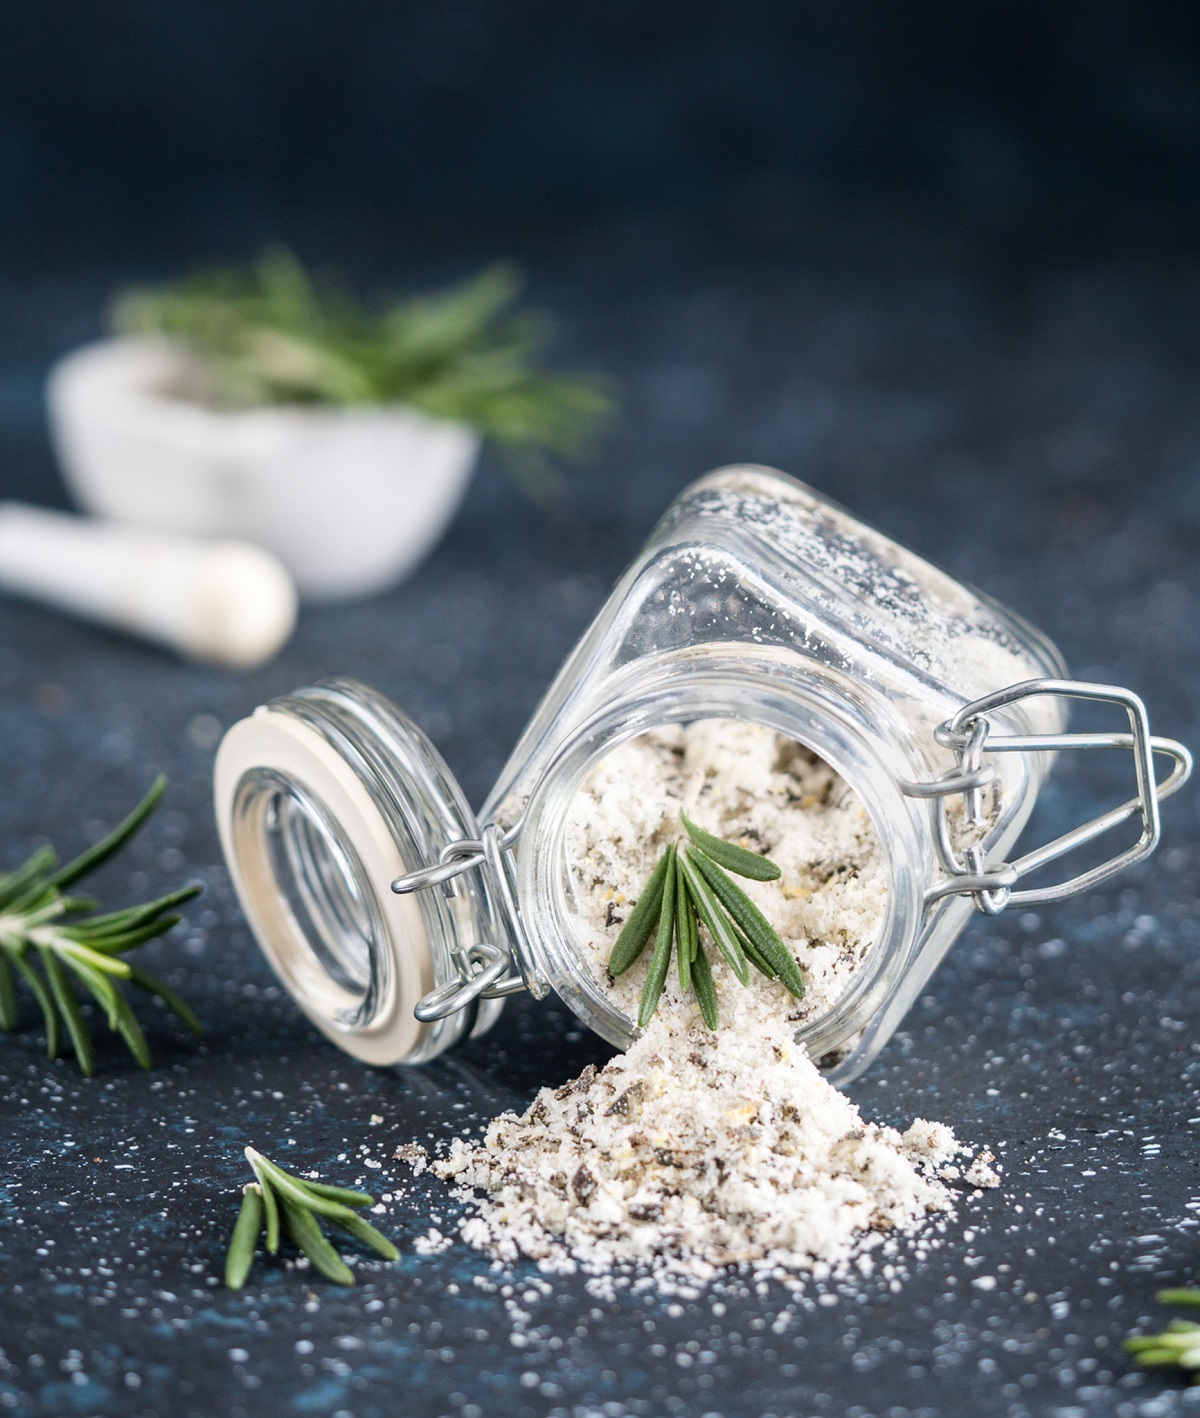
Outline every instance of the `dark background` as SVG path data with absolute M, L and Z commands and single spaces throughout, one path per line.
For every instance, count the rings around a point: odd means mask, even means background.
M 0 115 L 0 187 L 6 220 L 112 221 L 120 225 L 158 218 L 256 223 L 283 205 L 367 210 L 398 239 L 413 216 L 514 217 L 535 223 L 629 205 L 675 205 L 714 212 L 771 198 L 802 210 L 821 200 L 919 203 L 958 217 L 1010 226 L 1055 214 L 1113 231 L 1165 213 L 1195 212 L 1200 113 L 1196 60 L 1200 21 L 1194 5 L 1074 3 L 757 4 L 448 0 L 434 5 L 347 3 L 72 4 L 8 6 L 0 30 L 7 74 Z
M 707 1415 L 1108 1415 L 1136 1418 L 1196 1410 L 1175 1380 L 1131 1372 L 1119 1339 L 1157 1315 L 1153 1290 L 1200 1276 L 1195 1236 L 1200 828 L 1192 790 L 1168 806 L 1159 856 L 1108 888 L 1056 909 L 976 922 L 855 1097 L 870 1118 L 937 1117 L 1002 1153 L 1005 1188 L 972 1201 L 898 1294 L 877 1279 L 789 1305 L 780 1291 L 677 1305 L 645 1296 L 601 1303 L 565 1277 L 535 1295 L 518 1272 L 516 1319 L 473 1252 L 418 1256 L 411 1241 L 458 1214 L 438 1184 L 410 1185 L 388 1159 L 396 1142 L 470 1129 L 607 1054 L 558 1008 L 515 1003 L 493 1036 L 418 1074 L 360 1070 L 319 1040 L 274 985 L 242 925 L 221 864 L 207 798 L 215 735 L 262 700 L 330 673 L 356 674 L 391 695 L 427 727 L 479 803 L 543 688 L 671 494 L 724 460 L 764 460 L 805 478 L 1046 628 L 1080 676 L 1128 684 L 1146 696 L 1156 728 L 1195 744 L 1200 683 L 1200 251 L 1200 11 L 1190 4 L 302 4 L 7 4 L 0 15 L 0 494 L 64 504 L 44 427 L 40 386 L 54 357 L 99 332 L 114 287 L 280 240 L 380 291 L 458 277 L 500 253 L 524 262 L 533 296 L 560 317 L 555 357 L 618 380 L 624 414 L 595 463 L 571 473 L 571 521 L 547 525 L 487 459 L 447 540 L 409 583 L 364 606 L 310 611 L 276 663 L 243 678 L 197 667 L 10 600 L 0 606 L 0 853 L 11 864 L 39 837 L 74 851 L 166 768 L 171 798 L 142 843 L 100 883 L 115 903 L 196 875 L 209 889 L 185 929 L 145 953 L 204 1013 L 209 1033 L 196 1045 L 145 1010 L 159 1069 L 143 1076 L 104 1034 L 96 1080 L 44 1059 L 34 1024 L 0 1043 L 0 1412 L 186 1418 L 202 1415 Z M 406 1252 L 397 1268 L 364 1264 L 349 1295 L 264 1264 L 236 1298 L 215 1284 L 248 1143 L 399 1196 L 385 1220 Z M 1071 826 L 1122 780 L 1117 768 L 1063 760 L 1044 796 L 1047 832 Z

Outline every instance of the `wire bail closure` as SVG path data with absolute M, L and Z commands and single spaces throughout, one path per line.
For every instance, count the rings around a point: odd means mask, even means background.
M 1178 741 L 1151 736 L 1146 708 L 1139 696 L 1121 687 L 1066 680 L 1034 679 L 1013 685 L 968 703 L 933 731 L 938 743 L 954 752 L 958 764 L 940 777 L 926 782 L 900 782 L 901 790 L 910 797 L 932 800 L 936 850 L 947 877 L 926 891 L 926 906 L 950 895 L 970 894 L 981 912 L 995 916 L 1010 905 L 1035 906 L 1062 900 L 1103 882 L 1152 853 L 1160 838 L 1159 804 L 1187 782 L 1193 765 L 1191 752 Z M 983 789 L 996 779 L 995 765 L 982 761 L 985 753 L 1014 752 L 1042 753 L 1072 748 L 1129 750 L 1133 753 L 1138 795 L 1010 863 L 985 863 L 983 847 L 977 840 L 955 850 L 946 800 L 961 793 L 963 800 L 963 826 L 969 835 L 983 826 Z M 1130 722 L 1130 733 L 994 734 L 987 715 L 1038 694 L 1113 703 L 1125 709 Z M 1049 887 L 1016 889 L 1023 877 L 1138 815 L 1143 828 L 1136 843 L 1093 868 Z M 1156 780 L 1153 763 L 1155 753 L 1172 758 L 1174 767 L 1161 783 Z
M 903 794 L 932 803 L 936 854 L 946 876 L 926 890 L 926 907 L 952 895 L 970 895 L 982 913 L 995 916 L 1011 905 L 1034 906 L 1062 900 L 1101 883 L 1151 854 L 1160 839 L 1159 804 L 1185 784 L 1194 766 L 1190 751 L 1178 741 L 1150 735 L 1146 708 L 1138 695 L 1119 687 L 1068 680 L 1034 679 L 1009 686 L 965 705 L 933 731 L 936 741 L 954 752 L 956 765 L 934 780 L 899 782 Z M 984 823 L 984 790 L 996 780 L 996 768 L 984 755 L 1005 752 L 1047 753 L 1070 748 L 1128 750 L 1134 755 L 1137 796 L 1011 862 L 988 863 L 979 840 L 956 846 L 947 800 L 962 795 L 962 835 L 978 834 Z M 447 896 L 458 895 L 457 879 L 470 870 L 482 870 L 488 895 L 500 919 L 509 945 L 479 942 L 453 956 L 457 976 L 422 997 L 413 1013 L 426 1024 L 473 1006 L 479 999 L 497 999 L 526 990 L 539 1000 L 548 993 L 548 984 L 533 970 L 525 928 L 516 899 L 511 857 L 523 827 L 523 818 L 507 829 L 491 822 L 477 838 L 454 840 L 442 848 L 437 862 L 395 878 L 390 889 L 400 895 L 440 887 Z M 1129 733 L 995 734 L 989 714 L 1039 694 L 1118 704 L 1127 712 Z M 1098 865 L 1053 886 L 1019 889 L 1022 878 L 1137 816 L 1143 826 L 1137 842 Z M 1171 757 L 1174 765 L 1164 781 L 1155 780 L 1153 756 Z
M 453 958 L 458 976 L 422 997 L 413 1010 L 417 1019 L 424 1023 L 436 1022 L 472 1005 L 479 999 L 499 999 L 526 989 L 537 998 L 544 997 L 548 989 L 526 963 L 529 959 L 525 929 L 517 906 L 510 857 L 523 826 L 523 818 L 506 831 L 493 822 L 482 829 L 479 839 L 462 839 L 448 843 L 440 852 L 438 862 L 395 878 L 390 890 L 401 895 L 439 886 L 448 897 L 458 895 L 457 877 L 479 867 L 484 873 L 489 898 L 496 908 L 510 943 L 507 948 L 488 942 L 478 942 L 464 951 L 454 951 Z

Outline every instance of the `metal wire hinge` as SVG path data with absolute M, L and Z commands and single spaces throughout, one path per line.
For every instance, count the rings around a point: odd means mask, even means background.
M 454 840 L 442 849 L 437 863 L 397 877 L 390 885 L 393 892 L 404 894 L 440 886 L 450 896 L 457 892 L 456 878 L 471 870 L 481 868 L 487 883 L 489 897 L 498 912 L 510 943 L 508 947 L 481 941 L 452 955 L 458 976 L 422 997 L 413 1010 L 416 1018 L 424 1024 L 440 1020 L 472 1005 L 476 1000 L 502 998 L 526 989 L 540 999 L 548 990 L 526 962 L 530 959 L 524 926 L 517 906 L 509 856 L 521 832 L 522 821 L 505 830 L 493 823 L 483 828 L 479 839 Z
M 928 782 L 900 782 L 901 790 L 909 796 L 932 800 L 936 850 L 947 877 L 926 891 L 926 906 L 950 895 L 970 894 L 981 912 L 994 916 L 1010 905 L 1033 906 L 1058 901 L 1093 887 L 1152 853 L 1160 838 L 1159 803 L 1184 785 L 1192 770 L 1192 753 L 1177 741 L 1151 736 L 1146 708 L 1138 696 L 1119 687 L 1064 680 L 1040 679 L 1018 683 L 967 704 L 934 731 L 938 743 L 954 752 L 958 764 L 939 778 Z M 986 762 L 983 755 L 1004 752 L 1050 752 L 1071 748 L 1116 748 L 1133 752 L 1137 787 L 1137 796 L 1010 863 L 987 863 L 982 843 L 975 839 L 956 849 L 948 811 L 948 798 L 962 795 L 961 836 L 978 836 L 984 826 L 983 791 L 996 777 L 995 764 Z M 1037 694 L 1115 703 L 1127 711 L 1130 733 L 994 734 L 988 715 Z M 1141 818 L 1141 834 L 1133 845 L 1092 868 L 1058 884 L 1040 888 L 1016 889 L 1023 877 L 1137 816 Z M 1156 781 L 1152 757 L 1157 754 L 1172 758 L 1173 766 L 1164 781 Z

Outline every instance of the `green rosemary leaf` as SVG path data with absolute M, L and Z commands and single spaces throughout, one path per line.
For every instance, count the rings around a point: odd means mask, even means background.
M 120 935 L 144 925 L 169 910 L 199 895 L 203 888 L 198 884 L 190 884 L 155 900 L 141 905 L 97 916 L 92 916 L 86 921 L 70 927 L 64 927 L 64 933 L 83 932 L 90 941 L 95 942 L 96 938 L 109 935 Z
M 1196 1326 L 1192 1327 L 1189 1334 L 1186 1338 L 1172 1325 L 1162 1332 L 1152 1335 L 1129 1337 L 1123 1343 L 1123 1347 L 1127 1352 L 1138 1354 L 1161 1349 L 1177 1353 L 1181 1347 L 1195 1346 L 1196 1342 Z
M 750 939 L 731 917 L 729 917 L 730 925 L 735 932 L 748 960 L 765 977 L 772 980 L 778 978 L 778 973 L 767 959 L 761 953 Z
M 781 869 L 766 857 L 718 837 L 698 827 L 682 810 L 681 819 L 689 836 L 700 852 L 726 869 L 748 878 L 763 881 L 777 880 L 781 874 Z
M 60 889 L 88 874 L 116 853 L 139 829 L 156 808 L 166 788 L 166 778 L 160 774 L 145 796 L 129 815 L 109 833 L 71 862 L 60 868 L 48 878 L 48 884 Z
M 142 908 L 134 907 L 102 915 L 94 915 L 80 921 L 69 921 L 60 926 L 60 934 L 69 939 L 86 940 L 96 948 L 104 948 L 103 943 L 107 937 L 123 934 L 126 929 L 139 923 L 132 919 Z
M 684 847 L 679 854 L 679 863 L 687 877 L 689 892 L 700 916 L 721 953 L 740 982 L 745 985 L 749 978 L 749 969 L 740 944 L 707 881 L 697 870 L 691 851 Z
M 310 1180 L 304 1179 L 302 1184 L 306 1190 L 326 1199 L 336 1201 L 350 1207 L 362 1207 L 374 1205 L 375 1200 L 373 1196 L 359 1190 L 334 1186 Z
M 412 299 L 388 318 L 388 333 L 392 351 L 408 360 L 431 363 L 447 358 L 466 345 L 478 344 L 488 326 L 518 295 L 522 284 L 519 272 L 510 263 L 500 262 L 487 268 L 460 286 L 443 294 Z
M 273 1191 L 269 1186 L 263 1185 L 262 1192 L 266 1223 L 265 1246 L 268 1253 L 274 1255 L 279 1251 L 281 1230 L 280 1211 L 280 1204 L 277 1200 Z
M 43 971 L 48 981 L 53 999 L 66 1026 L 81 1070 L 85 1076 L 91 1076 L 94 1070 L 94 1052 L 89 1033 L 72 986 L 55 952 L 50 947 L 38 946 L 38 952 Z
M 105 1011 L 109 1028 L 122 1036 L 136 1061 L 145 1069 L 151 1068 L 152 1059 L 144 1034 L 129 1004 L 110 978 L 81 961 L 69 957 L 65 958 Z
M 717 1029 L 719 1024 L 718 1008 L 715 988 L 708 962 L 702 946 L 698 945 L 696 955 L 692 965 L 692 974 L 693 986 L 705 1024 L 712 1030 Z
M 309 1259 L 316 1270 L 334 1283 L 350 1286 L 355 1283 L 354 1275 L 321 1231 L 310 1211 L 297 1204 L 286 1195 L 280 1195 L 280 1201 L 287 1230 L 299 1248 Z
M 641 955 L 660 917 L 662 897 L 670 852 L 664 852 L 621 930 L 610 954 L 608 972 L 615 977 L 625 972 Z
M 641 999 L 637 1027 L 645 1029 L 656 1010 L 669 967 L 673 933 L 675 906 L 676 847 L 672 842 L 667 851 L 667 862 L 661 895 L 660 913 L 656 941 Z
M 91 991 L 108 1018 L 108 1027 L 123 1037 L 134 1057 L 144 1069 L 150 1067 L 150 1050 L 138 1021 L 128 1002 L 108 976 L 78 956 L 64 953 L 64 960 Z M 129 972 L 130 979 L 141 988 L 163 996 L 163 1000 L 195 1032 L 199 1033 L 204 1027 L 179 996 L 146 971 L 132 965 Z
M 1196 1360 L 1196 1364 L 1185 1365 L 1180 1349 L 1158 1346 L 1157 1338 L 1150 1348 L 1135 1352 L 1137 1363 L 1143 1367 L 1177 1366 L 1184 1367 L 1200 1367 L 1200 1356 Z
M 259 1164 L 264 1159 L 254 1149 L 247 1147 L 245 1153 L 258 1181 L 266 1217 L 266 1248 L 269 1254 L 276 1254 L 279 1248 L 280 1232 L 280 1222 L 279 1205 L 275 1197 L 273 1189 L 263 1169 Z
M 95 950 L 82 942 L 71 941 L 61 944 L 61 933 L 57 933 L 53 946 L 65 961 L 70 960 L 81 961 L 90 968 L 103 974 L 115 976 L 122 979 L 129 979 L 131 975 L 131 967 L 128 962 L 110 957 L 105 953 Z
M 259 1188 L 254 1182 L 243 1187 L 243 1202 L 228 1245 L 224 1282 L 229 1289 L 236 1290 L 243 1288 L 252 1265 L 262 1224 L 263 1210 L 263 1197 Z
M 159 998 L 182 1022 L 196 1036 L 202 1035 L 204 1026 L 196 1014 L 177 992 L 160 979 L 137 965 L 129 964 L 129 978 L 133 984 Z
M 1200 1370 L 1200 1324 L 1175 1318 L 1157 1334 L 1129 1336 L 1124 1342 L 1123 1348 L 1134 1357 L 1138 1364 L 1145 1367 L 1169 1366 L 1179 1368 L 1192 1375 L 1194 1382 L 1200 1382 L 1196 1372 Z M 1164 1303 L 1194 1306 L 1200 1303 L 1200 1292 L 1190 1288 L 1161 1290 L 1156 1298 Z
M 117 1021 L 118 1017 L 117 990 L 111 979 L 107 976 L 76 957 L 64 956 L 64 961 L 91 993 L 104 1011 L 109 1028 L 115 1031 L 118 1026 Z
M 5 910 L 34 884 L 40 882 L 57 863 L 57 856 L 49 846 L 37 849 L 21 866 L 11 873 L 0 874 L 0 910 Z
M 60 1045 L 57 1013 L 49 991 L 30 962 L 26 958 L 23 950 L 12 953 L 12 962 L 36 998 L 44 1019 L 48 1057 L 53 1059 L 58 1057 Z
M 695 865 L 731 917 L 775 970 L 786 988 L 797 998 L 803 997 L 805 989 L 804 977 L 790 952 L 756 905 L 728 876 L 716 863 L 699 853 L 695 859 Z
M 152 1067 L 152 1057 L 143 1032 L 128 1002 L 119 991 L 114 991 L 117 1001 L 116 1012 L 116 1030 L 121 1035 L 135 1060 L 143 1069 L 148 1070 Z
M 691 967 L 694 949 L 692 937 L 697 931 L 695 908 L 691 903 L 685 875 L 675 866 L 675 919 L 676 953 L 680 990 L 686 993 L 691 987 Z
M 98 906 L 98 902 L 95 898 L 87 896 L 59 896 L 58 905 L 63 916 L 86 913 L 96 910 Z
M 353 1213 L 348 1217 L 337 1219 L 334 1223 L 389 1261 L 397 1261 L 400 1257 L 400 1252 L 392 1242 L 362 1217 Z
M 18 1010 L 11 964 L 4 948 L 0 946 L 0 1031 L 9 1032 L 16 1028 L 18 1020 Z
M 74 928 L 69 938 L 79 941 L 109 956 L 124 953 L 164 934 L 175 926 L 183 918 L 173 914 L 118 935 L 103 935 L 94 940 L 86 933 L 86 925 Z
M 31 885 L 5 908 L 5 914 L 9 916 L 22 916 L 28 925 L 41 924 L 59 914 L 59 905 L 60 899 L 56 888 L 43 881 L 38 881 Z

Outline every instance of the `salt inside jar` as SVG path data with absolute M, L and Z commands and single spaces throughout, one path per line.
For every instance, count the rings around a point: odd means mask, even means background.
M 383 696 L 350 680 L 331 680 L 273 701 L 230 729 L 216 758 L 216 813 L 226 859 L 248 922 L 273 968 L 311 1020 L 350 1054 L 374 1064 L 419 1063 L 492 1026 L 509 993 L 558 994 L 588 1027 L 622 1049 L 637 1035 L 631 1010 L 598 967 L 581 918 L 580 804 L 605 765 L 640 741 L 702 732 L 706 723 L 796 746 L 848 788 L 868 820 L 881 882 L 875 922 L 837 986 L 797 1013 L 795 1037 L 838 1083 L 861 1073 L 890 1036 L 975 907 L 987 912 L 1050 902 L 1091 886 L 1151 852 L 1159 839 L 1158 803 L 1188 778 L 1191 756 L 1179 743 L 1150 737 L 1144 705 L 1128 690 L 1068 681 L 1059 654 L 1043 635 L 984 595 L 963 586 L 800 483 L 767 468 L 733 467 L 710 474 L 680 493 L 550 686 L 477 818 L 427 736 Z M 1129 801 L 1013 861 L 1008 859 L 1057 751 L 1072 747 L 1123 749 L 1133 754 L 1137 792 Z M 1102 863 L 1056 884 L 1025 884 L 1029 874 L 1132 818 L 1140 824 L 1138 840 Z M 1111 702 L 1126 714 L 1128 732 L 1066 734 L 1067 703 L 1075 697 Z M 1165 780 L 1155 783 L 1153 754 L 1173 760 Z

